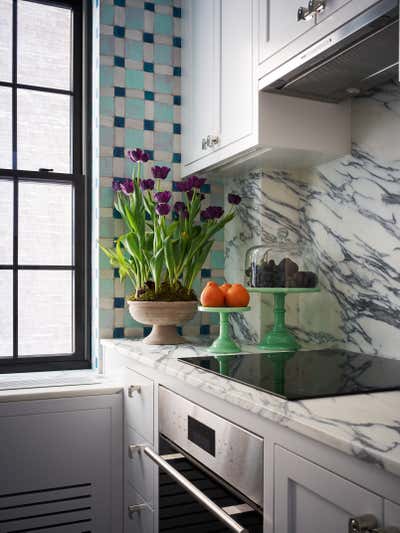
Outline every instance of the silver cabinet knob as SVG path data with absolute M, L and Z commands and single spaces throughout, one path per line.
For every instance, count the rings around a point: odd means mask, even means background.
M 133 458 L 136 454 L 140 454 L 145 445 L 146 444 L 142 444 L 134 445 L 132 444 L 128 446 L 128 454 L 130 458 Z
M 367 514 L 352 518 L 349 521 L 349 533 L 400 533 L 400 529 L 396 527 L 377 528 L 378 524 L 377 520 L 375 516 L 371 514 Z
M 207 138 L 207 146 L 211 148 L 217 145 L 220 141 L 218 136 L 214 135 L 208 135 Z
M 206 150 L 208 145 L 207 144 L 207 138 L 202 138 L 202 149 L 203 151 Z
M 130 385 L 128 388 L 128 395 L 129 397 L 133 397 L 135 393 L 141 394 L 141 386 L 139 385 Z
M 148 508 L 147 504 L 137 504 L 135 505 L 129 505 L 128 507 L 128 511 L 129 517 L 131 520 L 134 516 L 136 514 L 140 513 L 140 512 L 145 510 Z
M 323 12 L 325 9 L 327 0 L 310 0 L 307 7 L 299 7 L 297 13 L 297 21 L 307 20 L 306 21 L 310 20 L 318 14 Z

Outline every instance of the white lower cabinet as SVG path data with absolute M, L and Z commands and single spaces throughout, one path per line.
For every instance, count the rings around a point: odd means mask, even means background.
M 124 533 L 153 533 L 154 529 L 154 513 L 151 507 L 138 493 L 128 481 L 125 486 L 125 505 L 124 528 Z
M 383 523 L 383 499 L 375 494 L 279 446 L 275 446 L 274 501 L 274 533 L 348 533 L 348 519 L 366 514 L 373 514 L 377 519 L 380 527 Z
M 110 395 L 0 403 L 0 532 L 71 533 L 93 532 L 100 533 L 118 533 L 122 531 L 122 482 L 123 478 L 122 463 L 122 394 Z

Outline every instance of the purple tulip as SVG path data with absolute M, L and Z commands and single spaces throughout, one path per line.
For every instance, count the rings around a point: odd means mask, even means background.
M 174 211 L 177 213 L 184 212 L 182 211 L 186 210 L 186 206 L 184 202 L 180 201 L 177 201 L 174 205 Z
M 200 189 L 206 182 L 206 178 L 200 178 L 196 176 L 192 176 L 188 178 L 188 182 L 190 183 L 192 189 L 193 188 Z
M 200 212 L 200 217 L 202 221 L 212 220 L 221 218 L 223 216 L 224 212 L 223 208 L 218 206 L 210 206 L 204 210 Z
M 176 187 L 177 191 L 182 192 L 187 192 L 191 191 L 192 187 L 190 182 L 187 178 L 187 180 L 182 180 L 181 182 L 177 182 L 176 185 Z
M 240 204 L 241 200 L 241 198 L 240 196 L 236 194 L 231 193 L 229 194 L 228 195 L 228 202 L 231 204 L 236 205 Z
M 169 204 L 165 203 L 158 203 L 155 209 L 157 214 L 161 216 L 165 216 L 168 215 L 171 209 L 171 207 Z
M 188 219 L 189 217 L 189 212 L 186 208 L 186 207 L 185 207 L 180 214 L 180 217 L 183 219 Z
M 143 191 L 148 190 L 153 190 L 154 188 L 155 183 L 153 179 L 149 178 L 150 179 L 144 179 L 140 181 L 140 187 Z
M 159 203 L 168 203 L 170 200 L 172 196 L 172 193 L 169 191 L 164 191 L 160 192 L 156 192 L 154 196 L 155 200 Z
M 114 192 L 120 191 L 121 189 L 121 182 L 119 181 L 115 181 L 115 179 L 112 183 L 112 188 Z
M 151 169 L 154 179 L 166 179 L 171 169 L 169 167 L 165 166 L 155 166 L 151 168 Z
M 132 194 L 134 190 L 133 182 L 131 179 L 127 179 L 122 183 L 120 185 L 120 190 L 126 195 Z
M 127 153 L 128 157 L 131 161 L 136 163 L 142 161 L 142 162 L 146 162 L 150 159 L 149 158 L 148 154 L 139 148 L 137 148 L 133 150 L 128 150 Z

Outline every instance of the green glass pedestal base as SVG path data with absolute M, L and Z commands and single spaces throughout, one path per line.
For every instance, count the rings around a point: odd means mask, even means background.
M 250 307 L 239 307 L 235 308 L 231 307 L 222 307 L 218 308 L 214 307 L 204 307 L 202 306 L 197 309 L 203 312 L 218 312 L 220 317 L 220 332 L 219 336 L 208 349 L 209 352 L 215 354 L 233 354 L 241 352 L 240 346 L 231 338 L 229 328 L 229 314 L 233 312 L 244 312 L 250 310 Z

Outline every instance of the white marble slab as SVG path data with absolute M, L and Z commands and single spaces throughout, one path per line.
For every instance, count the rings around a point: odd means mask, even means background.
M 289 428 L 308 437 L 373 464 L 400 477 L 400 391 L 357 395 L 299 401 L 287 401 L 272 395 L 177 361 L 178 357 L 208 355 L 204 347 L 192 344 L 175 346 L 147 346 L 139 340 L 120 339 L 116 340 L 102 340 L 103 346 L 117 351 L 143 365 L 151 367 L 166 375 L 173 376 L 201 390 L 264 418 Z

